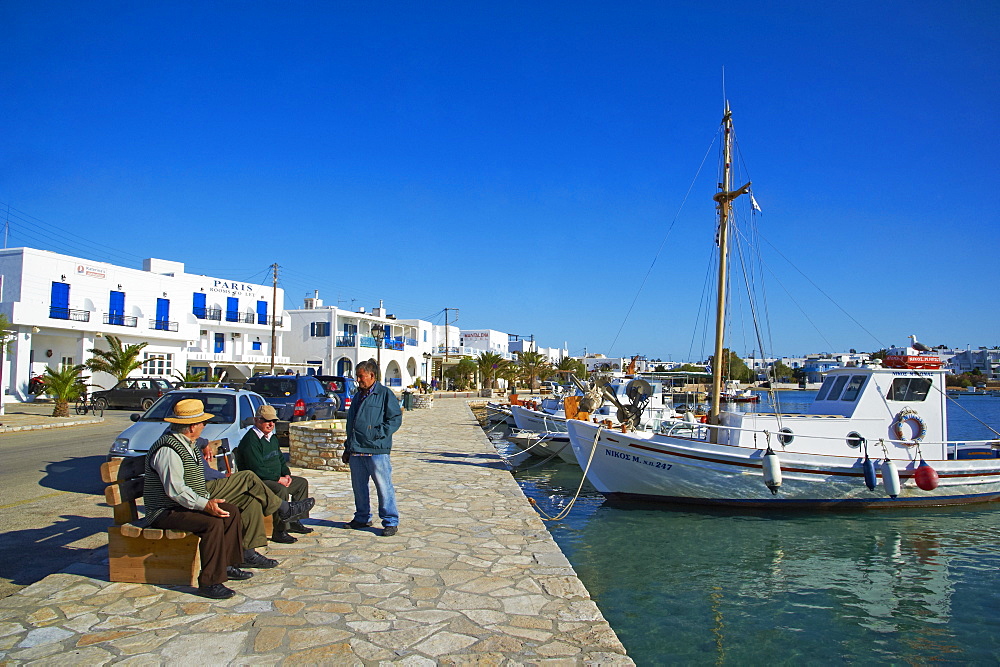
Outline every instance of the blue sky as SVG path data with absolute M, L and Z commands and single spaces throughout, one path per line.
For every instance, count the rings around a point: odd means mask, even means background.
M 532 335 L 544 346 L 677 360 L 710 354 L 699 310 L 714 231 L 715 138 L 725 95 L 732 105 L 741 157 L 761 207 L 758 231 L 783 254 L 764 259 L 768 298 L 766 350 L 783 355 L 901 345 L 912 332 L 929 344 L 997 346 L 1000 317 L 994 285 L 998 215 L 990 193 L 1000 177 L 996 163 L 1000 10 L 995 2 L 684 3 L 510 2 L 479 3 L 337 2 L 45 2 L 7 0 L 0 4 L 0 156 L 0 216 L 11 206 L 8 246 L 38 247 L 136 267 L 149 256 L 186 262 L 188 271 L 265 284 L 274 261 L 291 304 L 317 289 L 327 304 L 370 308 L 383 298 L 390 313 L 443 323 L 442 308 L 459 308 L 458 326 Z M 743 355 L 759 348 L 747 326 L 736 325 L 730 342 Z

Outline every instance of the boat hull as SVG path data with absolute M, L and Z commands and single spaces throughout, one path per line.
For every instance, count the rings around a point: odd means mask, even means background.
M 919 461 L 895 461 L 899 471 L 901 490 L 897 498 L 889 498 L 881 478 L 873 491 L 865 486 L 862 458 L 811 454 L 778 449 L 782 478 L 781 488 L 774 494 L 765 486 L 763 478 L 763 450 L 727 445 L 716 445 L 693 438 L 627 434 L 604 430 L 592 424 L 570 419 L 567 423 L 574 455 L 596 489 L 610 498 L 689 504 L 732 506 L 753 508 L 774 507 L 812 509 L 877 509 L 958 505 L 1000 500 L 1000 460 L 963 460 L 927 461 L 939 474 L 939 486 L 930 492 L 918 488 L 913 474 Z

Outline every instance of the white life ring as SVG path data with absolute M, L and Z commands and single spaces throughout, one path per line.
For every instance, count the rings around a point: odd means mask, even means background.
M 927 430 L 925 421 L 914 411 L 906 409 L 896 415 L 891 427 L 893 433 L 896 437 L 896 439 L 908 445 L 914 445 L 918 443 L 925 437 Z M 906 438 L 904 432 L 904 424 L 908 422 L 912 424 L 913 433 L 912 438 Z

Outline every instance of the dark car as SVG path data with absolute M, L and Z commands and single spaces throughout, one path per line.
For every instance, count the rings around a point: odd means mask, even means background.
M 298 375 L 263 375 L 250 378 L 242 388 L 256 393 L 263 397 L 267 403 L 273 406 L 277 412 L 279 419 L 277 430 L 279 436 L 286 433 L 290 422 L 336 418 L 337 400 L 315 377 Z
M 328 392 L 332 392 L 336 396 L 338 403 L 336 410 L 338 418 L 346 418 L 347 412 L 351 405 L 352 396 L 357 392 L 358 385 L 355 379 L 348 376 L 316 375 L 315 378 L 322 383 Z
M 156 400 L 174 388 L 170 381 L 160 377 L 140 377 L 138 378 L 126 378 L 110 389 L 93 392 L 91 396 L 94 406 L 99 409 L 122 408 L 148 410 Z

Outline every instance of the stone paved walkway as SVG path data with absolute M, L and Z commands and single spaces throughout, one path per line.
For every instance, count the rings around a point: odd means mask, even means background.
M 296 471 L 308 477 L 318 504 L 309 523 L 317 530 L 294 545 L 273 545 L 267 554 L 280 560 L 279 568 L 258 571 L 250 581 L 230 583 L 238 595 L 221 603 L 198 597 L 190 589 L 107 582 L 106 566 L 81 565 L 48 577 L 0 601 L 0 664 L 124 664 L 128 665 L 219 664 L 632 664 L 617 638 L 473 418 L 465 399 L 437 400 L 433 409 L 405 412 L 403 427 L 395 438 L 393 461 L 401 519 L 399 535 L 381 538 L 379 530 L 353 531 L 341 528 L 354 509 L 348 479 L 345 473 Z

